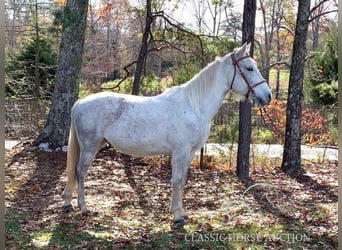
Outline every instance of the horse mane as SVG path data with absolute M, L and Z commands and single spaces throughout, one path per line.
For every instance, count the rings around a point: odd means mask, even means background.
M 221 58 L 216 58 L 216 60 L 210 63 L 190 80 L 186 83 L 182 85 L 181 85 L 183 92 L 189 99 L 189 101 L 192 107 L 195 111 L 199 113 L 200 105 L 201 105 L 201 101 L 211 88 L 215 86 L 216 79 L 216 75 L 217 71 L 216 70 L 218 65 L 221 60 Z

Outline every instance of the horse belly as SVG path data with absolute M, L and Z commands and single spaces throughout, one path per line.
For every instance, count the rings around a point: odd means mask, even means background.
M 121 145 L 113 145 L 114 148 L 120 152 L 126 154 L 137 157 L 153 156 L 158 155 L 169 155 L 172 153 L 166 148 L 161 148 L 151 147 L 148 145 L 125 145 L 119 144 Z
M 141 157 L 145 156 L 162 155 L 167 155 L 171 154 L 172 150 L 168 147 L 162 143 L 158 142 L 159 143 L 153 143 L 142 140 L 133 139 L 127 139 L 117 138 L 113 140 L 109 140 L 109 142 L 114 148 L 120 152 L 134 156 Z
M 172 148 L 168 140 L 167 131 L 163 129 L 158 128 L 159 126 L 147 128 L 147 123 L 141 122 L 137 123 L 133 121 L 131 123 L 123 124 L 119 122 L 105 134 L 105 139 L 117 150 L 123 153 L 128 154 L 134 156 L 148 156 L 166 154 L 171 154 Z

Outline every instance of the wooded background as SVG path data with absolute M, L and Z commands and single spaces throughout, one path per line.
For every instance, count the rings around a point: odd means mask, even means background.
M 241 42 L 242 10 L 233 8 L 235 1 L 200 1 L 172 2 L 152 1 L 153 19 L 149 41 L 147 62 L 144 68 L 145 74 L 163 77 L 191 62 L 195 68 L 192 74 L 218 56 L 229 52 Z M 19 97 L 24 95 L 51 96 L 62 29 L 64 1 L 18 1 L 6 0 L 6 57 L 7 61 L 6 76 L 7 95 Z M 135 62 L 137 61 L 144 29 L 146 12 L 144 2 L 132 4 L 128 1 L 120 0 L 102 1 L 89 2 L 87 21 L 87 31 L 85 39 L 84 62 L 82 66 L 81 83 L 85 85 L 100 85 L 111 80 L 133 75 L 135 71 Z M 280 69 L 289 69 L 296 21 L 297 1 L 277 1 L 259 0 L 255 38 L 256 47 L 254 57 L 265 78 L 269 80 L 270 70 L 274 69 L 280 78 Z M 322 51 L 329 53 L 322 43 L 326 43 L 327 36 L 333 35 L 337 26 L 337 18 L 328 12 L 337 11 L 337 2 L 331 0 L 311 1 L 312 9 L 309 32 L 307 42 L 309 52 Z M 173 18 L 186 3 L 183 20 L 177 20 Z M 39 69 L 39 89 L 34 74 L 35 64 Z M 276 95 L 280 95 L 279 79 L 273 86 Z M 186 23 L 186 19 L 193 20 L 191 24 Z M 177 84 L 184 83 L 180 80 Z
M 54 147 L 62 146 L 66 142 L 69 123 L 69 114 L 72 104 L 78 97 L 105 90 L 144 95 L 156 95 L 168 87 L 184 83 L 214 58 L 228 53 L 241 44 L 242 36 L 243 10 L 242 6 L 235 6 L 238 2 L 229 0 L 223 1 L 140 1 L 110 0 L 92 1 L 81 4 L 74 0 L 64 1 L 6 0 L 5 16 L 6 40 L 6 98 L 30 98 L 34 100 L 31 112 L 37 116 L 36 123 L 38 142 L 47 141 Z M 285 103 L 275 102 L 269 106 L 269 116 L 263 119 L 268 126 L 261 132 L 278 138 L 281 143 L 285 140 L 285 117 L 286 101 L 294 107 L 302 107 L 297 103 L 315 103 L 318 108 L 328 110 L 335 108 L 337 101 L 337 19 L 335 13 L 337 9 L 337 0 L 317 0 L 307 1 L 306 7 L 293 0 L 280 1 L 260 0 L 255 2 L 257 14 L 254 38 L 254 57 L 265 79 L 269 81 L 276 99 Z M 298 131 L 304 143 L 336 143 L 337 117 L 334 111 L 319 119 L 314 118 L 316 111 L 311 110 L 306 113 L 306 118 L 298 121 L 296 129 L 290 122 L 287 128 Z M 301 64 L 290 71 L 294 59 L 293 55 L 296 36 L 303 48 L 299 48 L 295 55 L 302 58 Z M 63 65 L 62 60 L 69 60 L 75 67 L 66 67 L 70 72 L 66 74 L 66 69 L 58 69 L 56 65 Z M 308 130 L 313 131 L 310 136 L 305 137 L 304 124 L 310 116 L 312 122 Z M 48 111 L 47 120 L 39 121 L 38 116 Z M 296 92 L 288 95 L 288 80 Z M 296 32 L 305 25 L 307 34 Z M 303 116 L 306 109 L 297 111 Z M 294 101 L 286 97 L 299 97 Z M 237 118 L 231 118 L 235 124 Z M 79 43 L 72 48 L 75 41 Z M 302 13 L 307 14 L 300 19 Z M 303 34 L 303 38 L 299 38 L 299 34 Z

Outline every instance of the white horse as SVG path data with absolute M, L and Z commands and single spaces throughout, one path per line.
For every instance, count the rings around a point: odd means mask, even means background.
M 78 187 L 78 205 L 83 214 L 87 212 L 84 194 L 84 181 L 88 168 L 99 149 L 107 142 L 120 152 L 134 156 L 171 155 L 172 173 L 171 183 L 172 189 L 171 210 L 174 216 L 174 224 L 184 224 L 187 218 L 182 201 L 183 190 L 186 180 L 189 167 L 196 151 L 202 147 L 209 136 L 211 120 L 218 110 L 226 95 L 230 90 L 246 97 L 252 96 L 261 107 L 267 104 L 271 101 L 271 91 L 268 85 L 259 72 L 254 62 L 249 56 L 250 44 L 245 44 L 240 48 L 236 49 L 231 53 L 211 63 L 185 84 L 173 87 L 154 97 L 146 97 L 104 92 L 89 96 L 76 102 L 72 110 L 67 159 L 67 172 L 68 180 L 63 195 L 65 202 L 63 206 L 65 211 L 72 211 L 72 194 Z

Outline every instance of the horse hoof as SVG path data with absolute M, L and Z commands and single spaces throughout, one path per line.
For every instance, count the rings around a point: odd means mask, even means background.
M 182 219 L 175 220 L 173 223 L 175 227 L 181 227 L 185 225 L 186 223 L 186 222 L 185 218 L 180 218 Z
M 69 213 L 73 211 L 73 208 L 71 204 L 63 206 L 63 211 L 67 213 Z
M 183 215 L 183 219 L 185 220 L 186 224 L 189 220 L 190 219 L 189 216 L 185 215 L 184 217 Z
M 82 217 L 86 217 L 90 215 L 89 211 L 87 209 L 86 211 L 82 211 L 81 215 Z

